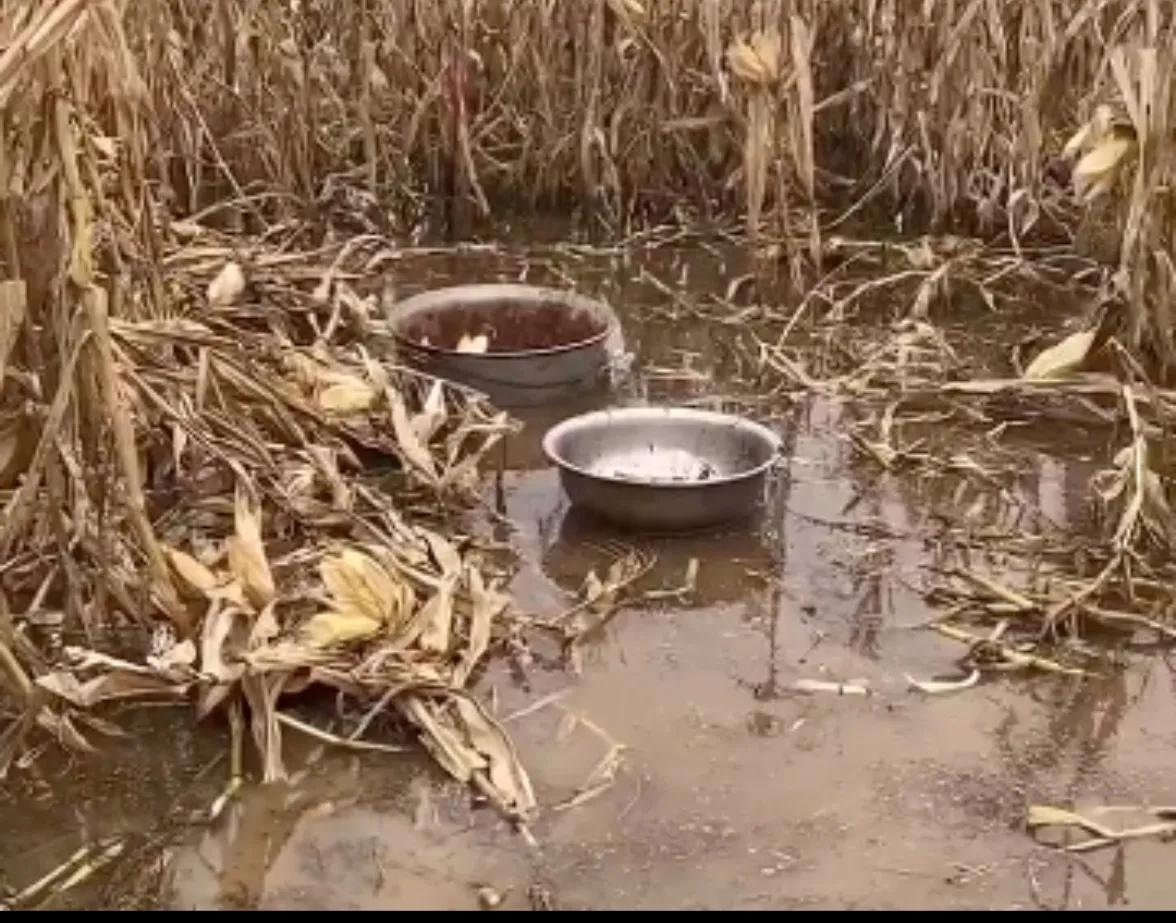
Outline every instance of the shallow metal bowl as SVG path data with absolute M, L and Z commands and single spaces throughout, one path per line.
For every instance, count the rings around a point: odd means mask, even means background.
M 437 289 L 413 296 L 394 305 L 389 319 L 398 350 L 409 364 L 427 373 L 477 388 L 502 407 L 533 406 L 577 397 L 607 385 L 611 344 L 616 343 L 620 328 L 614 313 L 607 304 L 573 292 L 519 284 L 472 284 Z M 457 348 L 462 336 L 486 336 L 489 345 L 484 353 L 459 352 Z
M 573 504 L 619 525 L 637 529 L 674 531 L 701 528 L 751 516 L 762 500 L 766 475 L 778 457 L 782 441 L 772 431 L 752 421 L 724 414 L 685 408 L 624 408 L 593 412 L 566 420 L 550 429 L 543 439 L 544 454 L 559 468 L 561 484 Z

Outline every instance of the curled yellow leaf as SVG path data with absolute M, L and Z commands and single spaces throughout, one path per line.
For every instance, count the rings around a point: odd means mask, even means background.
M 1081 370 L 1095 341 L 1096 330 L 1083 330 L 1070 335 L 1060 342 L 1042 351 L 1030 364 L 1024 372 L 1024 378 L 1031 380 L 1053 380 L 1065 378 Z
M 283 363 L 287 369 L 293 372 L 295 378 L 300 385 L 308 390 L 312 389 L 319 381 L 322 371 L 320 366 L 313 359 L 301 352 L 289 351 L 283 355 Z
M 214 590 L 220 582 L 212 571 L 192 556 L 178 549 L 167 547 L 165 551 L 172 568 L 188 587 L 199 593 L 206 594 Z
M 647 16 L 647 11 L 644 5 L 638 0 L 608 0 L 608 4 L 616 16 L 622 20 L 630 29 L 637 23 L 644 22 Z
M 266 556 L 261 535 L 262 522 L 260 508 L 251 503 L 244 490 L 238 486 L 235 501 L 235 534 L 227 541 L 228 561 L 230 569 L 241 585 L 247 600 L 259 611 L 276 597 L 276 589 Z
M 236 303 L 244 292 L 246 285 L 246 278 L 240 265 L 235 262 L 228 262 L 208 286 L 207 293 L 208 303 L 213 307 L 227 307 Z
M 341 376 L 333 376 L 335 380 L 321 389 L 317 397 L 317 404 L 323 411 L 343 415 L 365 412 L 375 403 L 378 393 L 375 388 L 356 376 Z
M 394 626 L 400 622 L 410 604 L 406 586 L 378 562 L 368 555 L 353 548 L 346 548 L 338 554 L 325 558 L 320 565 L 320 574 L 332 604 L 339 613 L 348 616 L 359 616 L 376 622 L 378 626 Z
M 1136 143 L 1133 136 L 1125 132 L 1121 133 L 1116 132 L 1101 142 L 1082 157 L 1074 168 L 1073 179 L 1076 192 L 1089 202 L 1110 191 L 1122 168 L 1136 149 Z
M 337 646 L 369 639 L 379 633 L 382 627 L 381 623 L 358 612 L 341 612 L 328 610 L 318 613 L 305 623 L 302 628 L 303 639 L 309 644 L 316 647 L 324 647 Z
M 1082 125 L 1067 142 L 1062 151 L 1062 156 L 1066 158 L 1072 158 L 1080 153 L 1086 151 L 1106 138 L 1110 131 L 1114 120 L 1113 111 L 1110 106 L 1103 104 L 1098 106 L 1090 120 Z
M 749 41 L 741 38 L 734 40 L 728 48 L 726 53 L 728 64 L 734 74 L 745 82 L 758 86 L 766 86 L 775 82 L 779 79 L 781 71 L 781 38 L 779 32 L 774 30 L 757 31 Z

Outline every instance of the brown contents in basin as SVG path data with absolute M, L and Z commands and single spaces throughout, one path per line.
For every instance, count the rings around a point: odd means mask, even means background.
M 605 326 L 589 312 L 584 310 L 571 310 L 559 303 L 537 304 L 521 304 L 500 303 L 475 306 L 460 306 L 440 308 L 418 314 L 407 321 L 401 331 L 401 335 L 412 342 L 423 343 L 438 349 L 455 350 L 463 335 L 474 336 L 485 334 L 489 340 L 488 353 L 549 349 L 583 342 L 605 333 Z

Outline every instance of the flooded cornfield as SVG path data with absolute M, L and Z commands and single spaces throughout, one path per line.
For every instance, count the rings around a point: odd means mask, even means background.
M 1058 417 L 1020 418 L 998 428 L 909 388 L 903 400 L 922 405 L 901 452 L 950 461 L 909 471 L 878 459 L 889 397 L 786 387 L 765 375 L 755 343 L 777 339 L 798 305 L 735 245 L 692 238 L 648 248 L 602 249 L 556 242 L 406 252 L 385 272 L 400 296 L 446 285 L 498 281 L 556 284 L 603 298 L 616 309 L 624 332 L 612 393 L 517 413 L 524 426 L 483 462 L 481 505 L 461 525 L 504 575 L 513 607 L 536 621 L 575 620 L 586 582 L 636 559 L 641 567 L 593 632 L 564 644 L 542 631 L 509 637 L 471 687 L 510 732 L 542 809 L 524 837 L 392 727 L 381 739 L 404 743 L 403 752 L 353 753 L 301 734 L 286 738 L 287 783 L 243 786 L 211 820 L 228 771 L 223 718 L 193 724 L 188 707 L 133 705 L 102 713 L 121 733 L 85 759 L 46 750 L 0 789 L 0 883 L 19 893 L 90 844 L 109 844 L 109 863 L 47 906 L 306 909 L 515 908 L 1160 908 L 1172 904 L 1171 845 L 1147 837 L 1085 854 L 1038 844 L 1025 829 L 1029 805 L 1153 807 L 1174 801 L 1170 761 L 1176 745 L 1176 676 L 1166 656 L 1127 634 L 1104 643 L 1113 656 L 1085 675 L 972 669 L 968 646 L 929 627 L 944 611 L 931 590 L 965 553 L 1007 587 L 1022 586 L 1055 548 L 1078 555 L 1084 536 L 1097 543 L 1089 482 L 1114 453 L 1122 434 Z M 701 534 L 647 537 L 619 532 L 571 509 L 539 444 L 548 425 L 598 405 L 668 403 L 737 411 L 771 426 L 786 446 L 761 517 Z M 1009 351 L 1070 308 L 1027 297 L 993 312 L 982 304 L 930 317 L 954 368 L 974 377 L 1010 375 Z M 903 326 L 907 303 L 866 297 L 834 325 L 816 311 L 795 326 L 793 355 L 818 379 L 860 365 Z M 306 721 L 331 727 L 343 703 L 324 693 L 298 706 Z
M 1141 0 L 933 3 L 904 0 L 602 0 L 593 4 L 493 0 L 165 0 L 159 3 L 9 0 L 0 14 L 0 909 L 1157 909 L 1171 904 L 1176 613 L 1176 337 L 1171 306 L 1176 275 L 1176 5 Z

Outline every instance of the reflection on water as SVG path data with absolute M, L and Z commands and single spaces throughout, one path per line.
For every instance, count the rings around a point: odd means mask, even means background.
M 542 449 L 543 437 L 547 430 L 566 419 L 573 416 L 612 406 L 617 398 L 606 390 L 573 401 L 512 411 L 512 415 L 521 426 L 520 430 L 503 439 L 500 450 L 484 461 L 484 465 L 506 471 L 532 471 L 546 468 L 548 463 Z
M 599 574 L 625 545 L 631 545 L 656 558 L 656 562 L 641 582 L 642 589 L 667 590 L 682 587 L 692 560 L 699 562 L 693 592 L 684 595 L 675 606 L 694 607 L 740 600 L 746 598 L 748 582 L 757 577 L 762 580 L 769 572 L 772 560 L 753 524 L 700 535 L 643 538 L 626 535 L 624 545 L 618 543 L 616 533 L 593 518 L 566 506 L 566 501 L 557 501 L 553 517 L 546 520 L 547 543 L 540 552 L 540 565 L 546 578 L 566 592 L 578 592 L 588 571 L 594 568 Z

